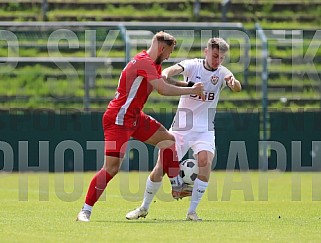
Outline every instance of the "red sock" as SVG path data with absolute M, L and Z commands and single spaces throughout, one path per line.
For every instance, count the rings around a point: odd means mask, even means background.
M 173 145 L 167 148 L 163 149 L 160 150 L 160 158 L 165 172 L 168 176 L 169 178 L 173 178 L 177 176 L 179 173 L 179 162 L 176 149 L 175 146 L 175 144 L 173 144 Z
M 113 177 L 107 173 L 107 172 L 103 167 L 92 179 L 87 192 L 85 203 L 91 206 L 93 206 L 98 200 L 101 195 L 104 191 L 108 183 Z

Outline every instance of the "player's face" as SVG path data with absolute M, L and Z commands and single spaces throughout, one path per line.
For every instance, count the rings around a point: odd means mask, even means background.
M 174 46 L 172 46 L 164 45 L 161 49 L 160 53 L 155 62 L 156 64 L 160 64 L 165 60 L 167 60 L 170 56 L 174 49 Z
M 209 69 L 216 69 L 221 65 L 224 60 L 225 56 L 225 54 L 224 52 L 220 52 L 217 48 L 210 49 L 206 48 L 205 50 L 205 54 L 206 64 L 207 64 Z

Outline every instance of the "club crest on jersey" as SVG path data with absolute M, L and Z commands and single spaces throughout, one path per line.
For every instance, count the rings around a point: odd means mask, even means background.
M 212 76 L 211 78 L 211 82 L 214 86 L 215 85 L 218 83 L 219 77 L 217 76 Z

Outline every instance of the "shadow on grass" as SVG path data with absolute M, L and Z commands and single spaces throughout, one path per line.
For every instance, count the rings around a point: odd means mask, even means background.
M 178 222 L 185 223 L 191 223 L 189 222 L 196 223 L 205 223 L 209 222 L 214 223 L 214 222 L 218 223 L 222 222 L 227 223 L 225 222 L 238 223 L 248 223 L 253 222 L 255 221 L 245 220 L 235 220 L 213 219 L 204 219 L 201 221 L 188 221 L 184 219 L 176 219 L 178 220 L 172 219 L 149 219 L 145 220 L 143 219 L 139 219 L 137 220 L 101 220 L 93 221 L 91 222 L 104 223 L 120 223 L 143 224 L 163 223 L 180 223 Z

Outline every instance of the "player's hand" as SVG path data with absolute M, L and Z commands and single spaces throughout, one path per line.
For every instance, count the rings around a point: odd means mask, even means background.
M 202 101 L 205 101 L 204 87 L 203 83 L 199 82 L 197 84 L 196 82 L 193 86 L 194 90 L 195 90 L 195 94 L 196 94 L 201 97 Z
M 232 75 L 228 75 L 224 77 L 224 81 L 225 80 L 228 87 L 232 89 L 234 89 L 235 85 L 235 77 Z
M 168 77 L 166 75 L 162 74 L 161 77 L 163 79 L 166 81 Z

